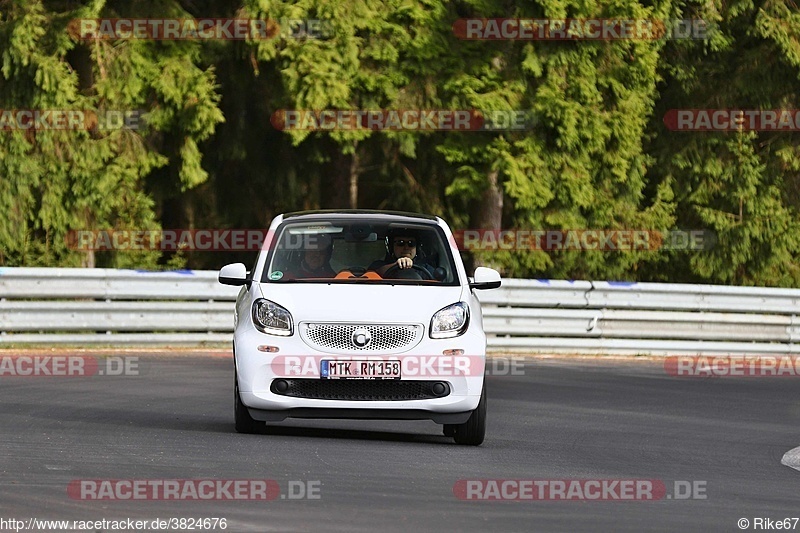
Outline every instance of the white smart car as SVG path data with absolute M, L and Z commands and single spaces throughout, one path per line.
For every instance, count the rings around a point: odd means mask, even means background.
M 486 395 L 484 380 L 486 342 L 480 305 L 473 290 L 498 288 L 501 282 L 499 272 L 480 266 L 472 279 L 468 278 L 448 224 L 438 217 L 407 213 L 371 211 L 321 211 L 278 215 L 273 221 L 251 273 L 242 262 L 225 266 L 219 272 L 219 282 L 243 287 L 236 302 L 234 342 L 235 375 L 234 380 L 235 425 L 238 432 L 258 432 L 267 422 L 293 418 L 397 419 L 402 420 L 429 419 L 444 426 L 444 434 L 461 444 L 478 445 L 484 441 L 486 418 Z

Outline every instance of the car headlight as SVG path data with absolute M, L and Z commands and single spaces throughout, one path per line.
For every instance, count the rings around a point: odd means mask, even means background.
M 469 309 L 467 304 L 463 302 L 458 302 L 444 308 L 435 313 L 431 321 L 430 332 L 431 338 L 449 338 L 458 336 L 464 333 L 468 327 L 469 317 Z
M 290 336 L 293 332 L 293 320 L 291 315 L 288 310 L 273 302 L 265 299 L 258 299 L 253 304 L 252 313 L 253 323 L 258 330 L 264 333 L 283 336 Z

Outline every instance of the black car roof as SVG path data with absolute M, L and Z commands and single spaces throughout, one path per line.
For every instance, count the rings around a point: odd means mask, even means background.
M 324 210 L 302 211 L 284 214 L 284 220 L 291 218 L 296 218 L 300 217 L 312 220 L 321 219 L 327 219 L 333 217 L 368 216 L 374 219 L 390 221 L 402 218 L 409 218 L 427 222 L 437 222 L 437 217 L 435 216 L 417 213 L 398 211 L 368 210 L 348 209 L 335 210 Z

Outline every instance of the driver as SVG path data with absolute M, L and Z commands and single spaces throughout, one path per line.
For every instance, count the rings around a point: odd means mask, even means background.
M 325 234 L 317 234 L 315 235 L 307 235 L 304 241 L 304 251 L 298 268 L 291 273 L 291 277 L 298 279 L 308 278 L 330 278 L 335 277 L 336 273 L 329 263 L 333 250 L 333 245 L 332 238 Z
M 433 278 L 433 273 L 428 265 L 420 261 L 417 255 L 418 238 L 413 232 L 404 231 L 400 232 L 390 232 L 386 238 L 387 256 L 382 260 L 374 261 L 368 268 L 368 270 L 373 270 L 383 277 L 386 272 L 392 268 L 396 267 L 402 270 L 413 268 L 415 266 L 423 269 Z

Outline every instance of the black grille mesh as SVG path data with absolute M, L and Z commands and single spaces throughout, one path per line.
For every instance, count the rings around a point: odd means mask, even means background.
M 397 401 L 441 398 L 450 394 L 450 387 L 447 382 L 437 381 L 416 381 L 357 379 L 284 379 L 272 381 L 271 391 L 275 394 L 299 398 L 333 400 L 360 401 Z M 444 394 L 434 395 L 433 386 L 440 382 L 445 388 Z M 282 392 L 277 391 L 276 381 L 285 381 L 288 385 L 288 389 Z
M 423 332 L 423 327 L 416 325 L 394 325 L 372 324 L 363 325 L 349 324 L 310 323 L 301 325 L 301 330 L 307 342 L 314 346 L 323 350 L 354 351 L 360 352 L 371 351 L 394 351 L 400 349 L 408 349 L 418 344 Z M 369 331 L 371 342 L 366 346 L 359 346 L 354 343 L 352 338 L 355 331 L 361 329 Z

